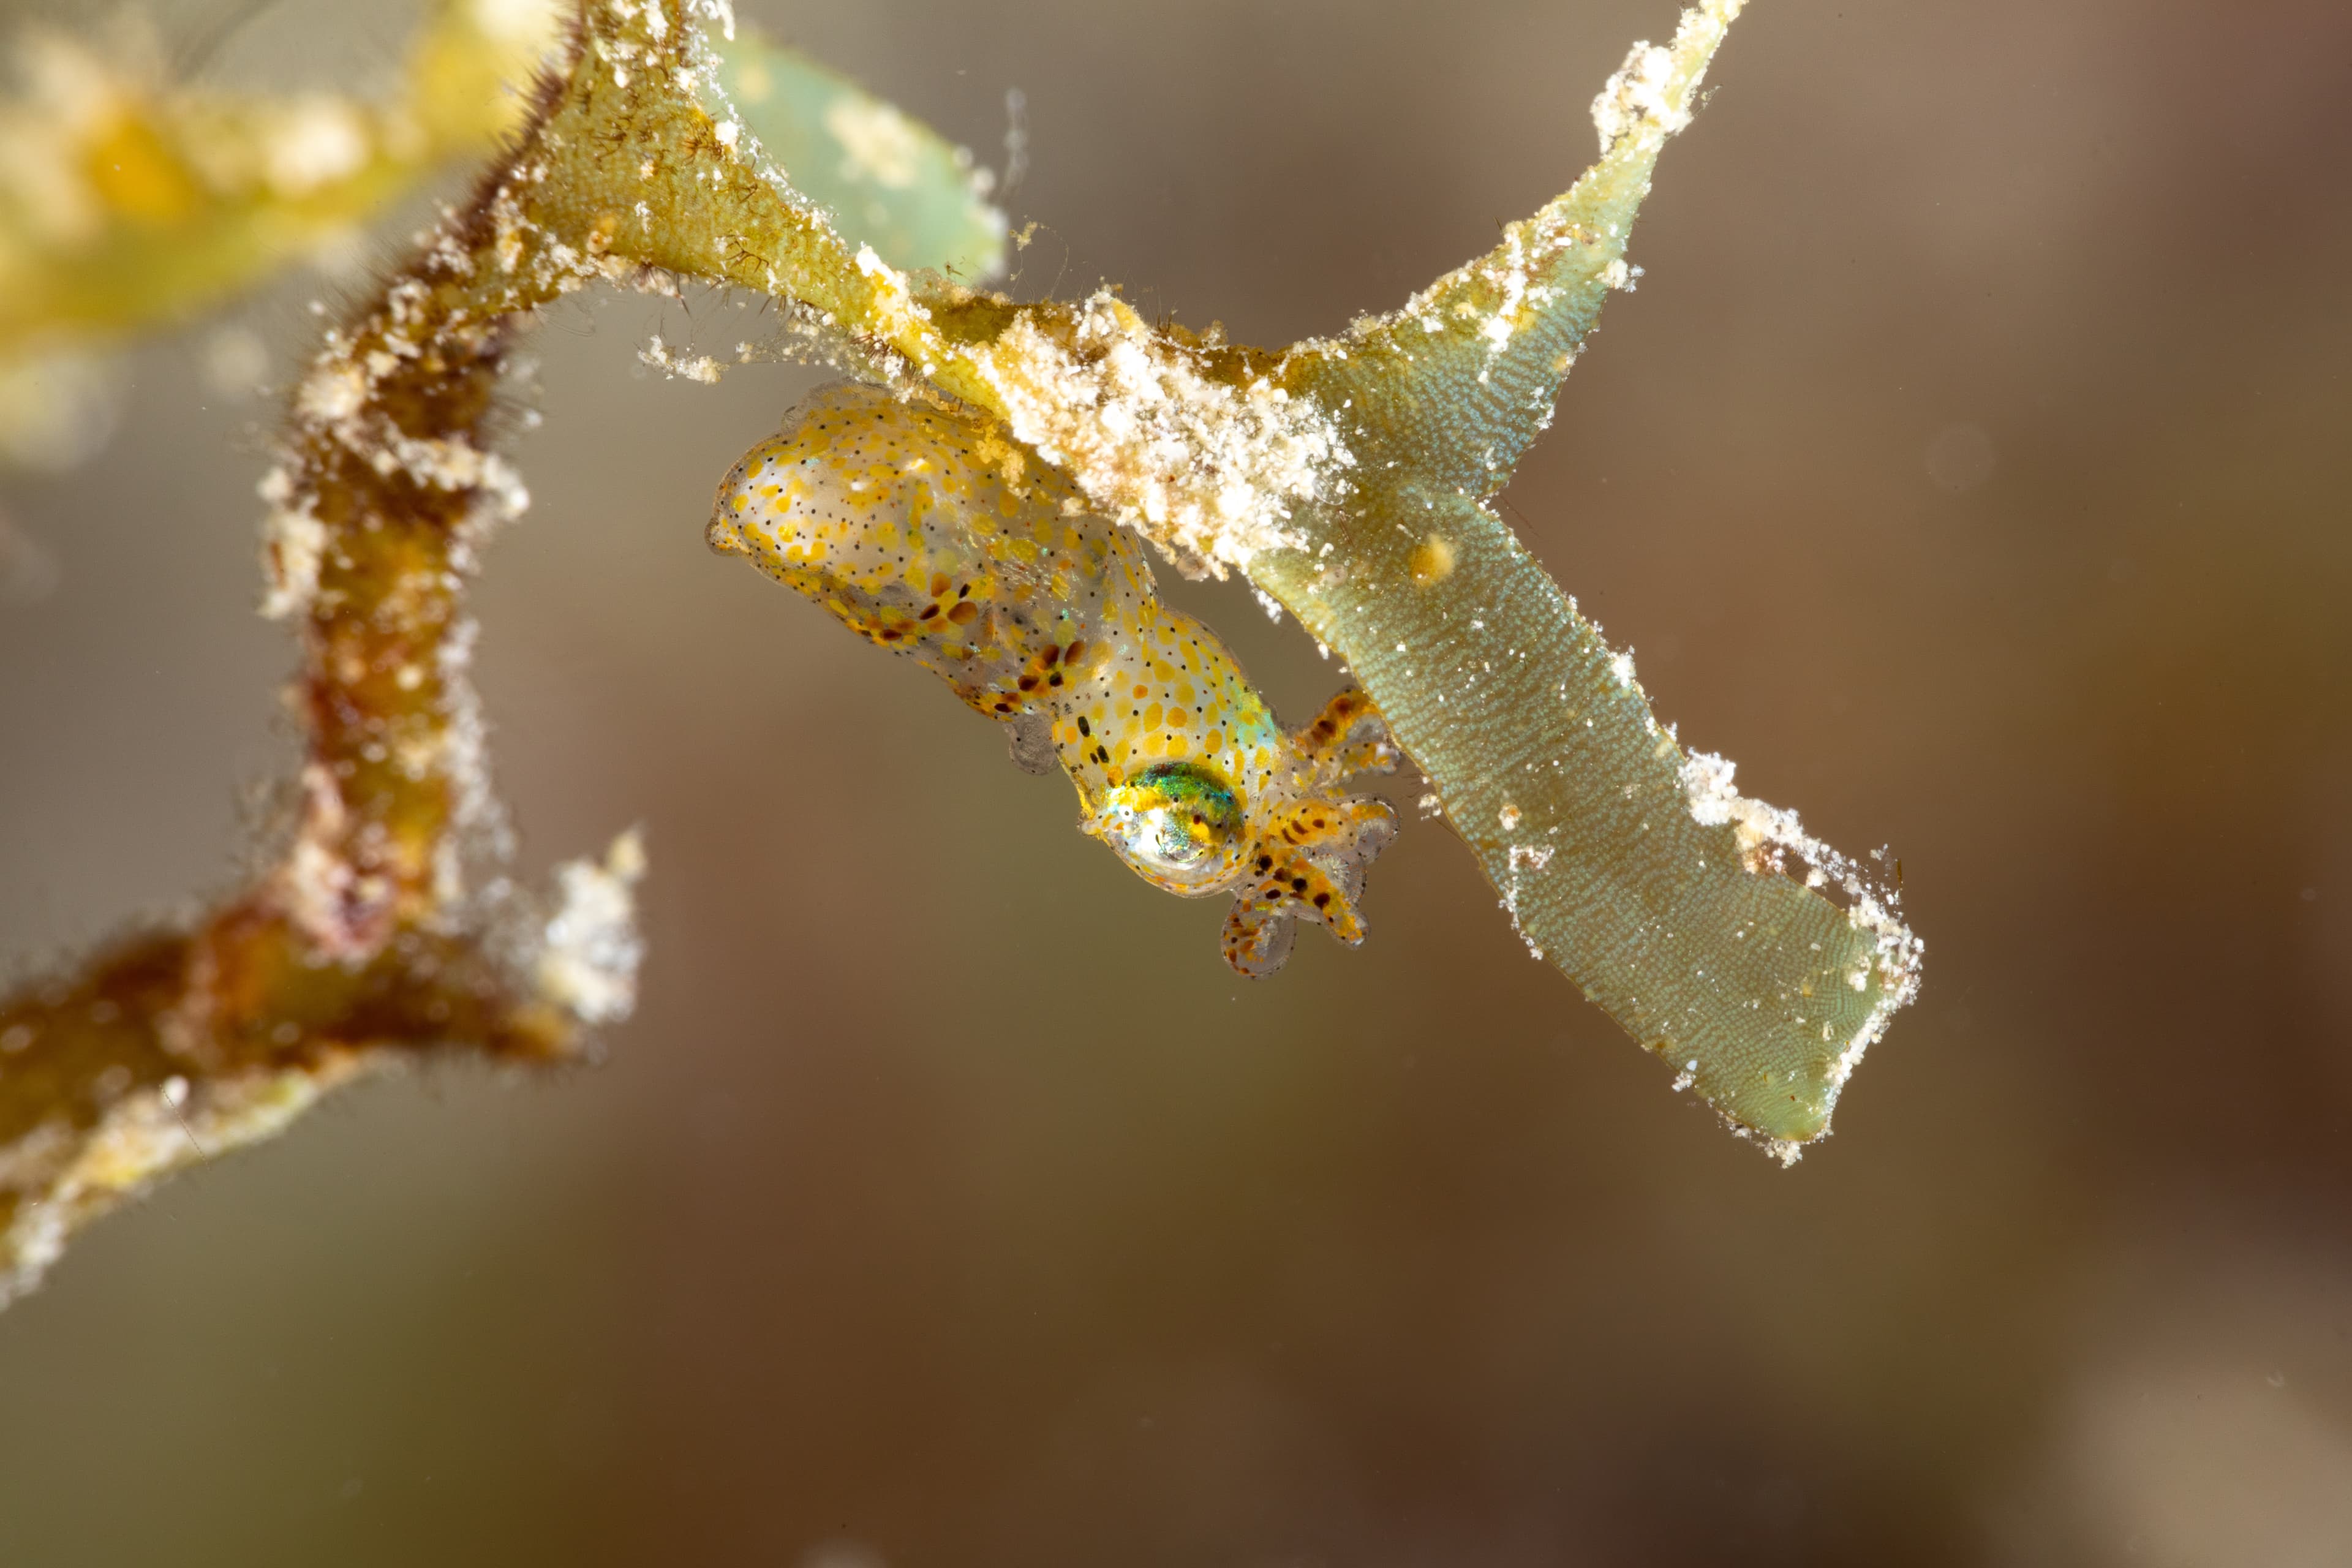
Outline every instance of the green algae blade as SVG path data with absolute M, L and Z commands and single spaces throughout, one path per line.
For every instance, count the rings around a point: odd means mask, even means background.
M 975 167 L 968 152 L 882 99 L 802 54 L 761 37 L 745 26 L 731 39 L 709 35 L 727 100 L 770 160 L 787 174 L 795 192 L 828 211 L 847 246 L 869 245 L 881 259 L 901 269 L 948 272 L 973 283 L 996 274 L 1003 264 L 1007 234 L 1003 215 L 986 200 L 991 176 Z
M 1784 1157 L 1826 1131 L 1837 1095 L 1862 1053 L 1916 985 L 1917 944 L 1857 869 L 1803 836 L 1792 818 L 1737 797 L 1718 760 L 1687 755 L 1655 719 L 1630 666 L 1489 510 L 1457 495 L 1424 498 L 1402 531 L 1396 512 L 1378 513 L 1339 573 L 1307 552 L 1261 555 L 1251 574 L 1333 645 L 1381 706 L 1397 742 L 1423 771 L 1529 945 L 1735 1124 L 1766 1140 Z M 1441 579 L 1399 591 L 1393 584 L 1429 576 L 1431 536 L 1445 539 L 1453 562 Z
M 1486 504 L 1549 420 L 1558 390 L 1611 289 L 1630 282 L 1624 245 L 1664 141 L 1687 123 L 1697 84 L 1739 1 L 1716 0 L 1687 12 L 1671 47 L 1638 47 L 1593 107 L 1602 156 L 1570 192 L 1507 231 L 1496 250 L 1440 280 L 1392 315 L 1359 321 L 1344 339 L 1302 345 L 1282 372 L 1285 390 L 1335 412 L 1356 464 L 1346 500 L 1297 509 L 1293 546 L 1257 553 L 1247 574 L 1344 658 L 1422 770 L 1529 945 L 1734 1124 L 1788 1160 L 1827 1130 L 1839 1094 L 1864 1052 L 1916 992 L 1922 946 L 1898 918 L 1893 893 L 1803 830 L 1794 815 L 1740 797 L 1723 760 L 1685 752 L 1653 715 L 1628 654 L 1616 652 Z

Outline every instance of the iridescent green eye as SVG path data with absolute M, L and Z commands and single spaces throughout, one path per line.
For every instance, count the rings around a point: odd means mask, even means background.
M 1133 866 L 1157 880 L 1196 888 L 1223 879 L 1241 844 L 1243 812 L 1232 787 L 1213 768 L 1181 762 L 1155 764 L 1110 792 L 1097 819 L 1097 831 Z

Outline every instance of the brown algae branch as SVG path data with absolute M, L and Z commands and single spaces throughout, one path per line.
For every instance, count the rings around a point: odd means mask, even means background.
M 403 931 L 374 960 L 358 965 L 322 958 L 286 910 L 273 882 L 209 915 L 189 932 L 158 932 L 121 942 L 71 977 L 30 986 L 0 1004 L 0 1306 L 36 1283 L 75 1228 L 173 1170 L 275 1134 L 329 1090 L 359 1076 L 457 1045 L 516 1063 L 562 1059 L 575 1054 L 581 1026 L 625 1011 L 635 952 L 627 915 L 628 888 L 639 868 L 633 842 L 625 840 L 604 865 L 566 867 L 560 905 L 536 930 L 517 918 L 510 938 L 532 953 L 533 968 L 520 968 L 478 936 Z
M 25 986 L 0 1003 L 0 1302 L 34 1284 L 75 1226 L 180 1165 L 274 1133 L 327 1089 L 366 1069 L 457 1047 L 520 1061 L 576 1055 L 583 1028 L 626 1016 L 639 956 L 630 893 L 644 866 L 634 837 L 620 839 L 602 862 L 564 866 L 551 903 L 530 900 L 495 873 L 506 849 L 467 668 L 474 637 L 463 592 L 489 533 L 529 504 L 519 476 L 497 448 L 499 382 L 512 337 L 541 307 L 598 279 L 666 289 L 680 237 L 747 268 L 756 249 L 717 222 L 698 160 L 724 146 L 682 72 L 683 13 L 626 5 L 583 9 L 560 74 L 542 80 L 510 153 L 404 269 L 328 337 L 291 398 L 276 464 L 263 482 L 265 614 L 294 623 L 303 654 L 293 693 L 306 732 L 299 820 L 279 862 L 250 888 L 181 930 L 130 938 L 68 974 Z M 801 245 L 765 247 L 808 277 L 841 247 L 821 216 L 783 205 L 775 215 Z
M 630 889 L 644 868 L 634 837 L 620 839 L 602 862 L 566 865 L 554 900 L 533 900 L 491 875 L 504 847 L 467 668 L 472 636 L 462 592 L 487 530 L 519 512 L 528 498 L 491 441 L 502 356 L 520 316 L 609 269 L 562 245 L 520 243 L 500 225 L 558 89 L 549 88 L 511 169 L 437 231 L 416 261 L 329 340 L 292 398 L 279 461 L 266 481 L 268 612 L 297 622 L 303 657 L 295 696 L 308 734 L 299 821 L 282 859 L 253 887 L 181 931 L 127 940 L 72 975 L 34 984 L 0 1002 L 0 1301 L 34 1283 L 75 1226 L 174 1167 L 273 1132 L 322 1092 L 362 1070 L 459 1046 L 513 1060 L 544 1060 L 575 1054 L 585 1029 L 629 1011 L 639 953 Z

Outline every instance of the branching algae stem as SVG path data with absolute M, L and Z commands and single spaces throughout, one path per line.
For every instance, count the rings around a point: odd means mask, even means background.
M 273 867 L 194 920 L 143 932 L 0 999 L 0 1300 L 34 1281 L 76 1226 L 178 1165 L 269 1134 L 340 1081 L 421 1053 L 461 1045 L 511 1060 L 562 1059 L 632 1005 L 638 952 L 630 889 L 644 868 L 634 839 L 564 868 L 550 899 L 518 889 L 487 765 L 465 594 L 487 538 L 530 502 L 499 446 L 498 389 L 519 331 L 565 294 L 599 283 L 674 293 L 688 280 L 772 296 L 811 351 L 884 391 L 838 391 L 741 472 L 717 534 L 880 641 L 898 640 L 1012 730 L 1017 756 L 1069 770 L 1092 829 L 1162 887 L 1235 894 L 1228 952 L 1244 971 L 1272 967 L 1298 917 L 1353 941 L 1361 868 L 1391 831 L 1386 808 L 1340 793 L 1346 776 L 1403 752 L 1422 770 L 1528 942 L 1726 1118 L 1787 1160 L 1821 1135 L 1860 1058 L 1916 990 L 1923 950 L 1880 880 L 1734 785 L 1730 763 L 1685 748 L 1654 716 L 1634 673 L 1488 506 L 1538 433 L 1609 291 L 1631 281 L 1624 247 L 1661 149 L 1690 120 L 1700 79 L 1743 0 L 1700 0 L 1665 47 L 1637 46 L 1592 106 L 1601 156 L 1573 187 L 1395 311 L 1274 352 L 1150 323 L 1108 288 L 1082 300 L 1018 303 L 924 268 L 991 253 L 1003 231 L 950 149 L 877 168 L 841 150 L 929 133 L 740 33 L 729 0 L 582 0 L 508 155 L 397 274 L 331 331 L 291 396 L 265 496 L 266 608 L 298 631 L 300 808 Z M 1240 571 L 1339 656 L 1360 684 L 1301 732 L 1279 730 L 1211 634 L 1157 605 L 1138 539 L 1190 570 Z M 888 496 L 856 491 L 856 446 L 903 452 Z M 898 531 L 914 576 L 872 571 L 886 528 Z M 860 433 L 837 449 L 816 424 L 838 416 Z

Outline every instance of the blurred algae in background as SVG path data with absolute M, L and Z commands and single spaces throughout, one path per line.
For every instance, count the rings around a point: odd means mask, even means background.
M 32 468 L 70 468 L 92 455 L 110 431 L 121 375 L 109 353 L 141 334 L 182 326 L 266 283 L 278 268 L 355 245 L 368 224 L 434 175 L 482 160 L 520 121 L 539 60 L 556 45 L 564 0 L 428 0 L 389 89 L 373 96 L 325 82 L 272 94 L 193 85 L 173 75 L 156 27 L 133 10 L 94 30 L 87 17 L 23 26 L 15 40 L 13 90 L 0 100 L 0 459 Z M 726 43 L 726 81 L 751 124 L 812 198 L 842 215 L 845 232 L 905 267 L 950 268 L 977 280 L 996 272 L 1003 254 L 1003 226 L 964 152 L 836 74 L 746 29 Z M 266 27 L 266 6 L 237 21 Z
M 20 464 L 68 468 L 102 444 L 110 398 L 91 388 L 95 361 L 133 336 L 193 321 L 289 262 L 346 244 L 389 204 L 453 161 L 482 155 L 519 118 L 523 105 L 505 84 L 527 79 L 555 34 L 556 0 L 433 0 L 388 91 L 366 96 L 327 82 L 270 95 L 192 86 L 173 76 L 160 34 L 141 12 L 126 11 L 98 26 L 88 16 L 20 24 L 10 57 L 16 80 L 0 105 L 0 451 Z

